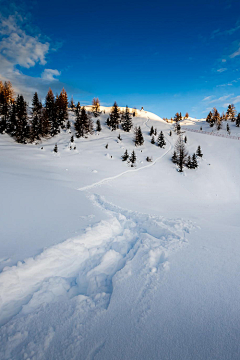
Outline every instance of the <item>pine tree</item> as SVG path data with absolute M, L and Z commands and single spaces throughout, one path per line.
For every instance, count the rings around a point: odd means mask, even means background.
M 170 130 L 169 136 L 172 136 L 172 131 Z
M 155 144 L 155 141 L 154 134 L 151 139 L 151 144 Z
M 61 127 L 63 130 L 65 127 L 65 121 L 68 120 L 68 99 L 67 94 L 64 88 L 63 88 L 59 96 L 56 97 L 55 106 L 56 115 L 58 126 L 59 129 Z
M 191 167 L 193 169 L 197 168 L 198 166 L 197 158 L 195 152 L 192 156 Z
M 42 104 L 39 99 L 38 96 L 37 92 L 35 92 L 33 96 L 32 103 L 32 111 L 31 109 L 32 117 L 31 132 L 30 136 L 31 142 L 35 141 L 36 140 L 40 140 L 41 133 L 41 129 L 42 109 Z
M 139 146 L 143 145 L 144 141 L 144 139 L 142 133 L 140 125 L 138 128 L 136 126 L 135 131 L 135 135 L 134 140 L 135 146 Z
M 45 109 L 46 111 L 45 116 L 46 116 L 51 128 L 51 136 L 54 136 L 59 133 L 59 125 L 57 120 L 55 102 L 55 98 L 51 89 L 49 89 L 45 101 Z
M 29 138 L 30 128 L 29 130 L 27 111 L 27 104 L 22 95 L 18 95 L 16 102 L 16 124 L 15 137 L 17 142 L 22 143 L 26 143 Z
M 199 145 L 197 149 L 196 154 L 198 157 L 202 157 L 203 156 L 202 151 L 200 145 Z
M 122 140 L 120 133 L 117 138 L 119 141 L 123 141 Z
M 124 161 L 128 160 L 129 156 L 127 149 L 122 156 L 121 159 L 122 157 L 122 161 Z
M 184 142 L 187 143 L 187 136 L 184 137 Z
M 75 126 L 76 134 L 76 138 L 83 137 L 88 134 L 92 134 L 93 132 L 93 125 L 92 121 L 89 117 L 85 109 L 85 107 L 81 108 L 81 110 L 80 112 L 78 106 L 76 109 L 76 120 L 74 126 Z
M 56 143 L 53 150 L 56 154 L 58 151 L 58 147 Z
M 154 133 L 154 130 L 153 125 L 150 130 L 150 133 L 149 133 L 151 137 Z
M 17 120 L 17 115 L 16 102 L 14 101 L 11 107 L 10 117 L 9 120 L 7 124 L 7 131 L 10 135 L 14 137 L 16 132 Z
M 129 162 L 131 163 L 131 167 L 133 167 L 136 162 L 136 155 L 134 151 L 135 150 L 133 150 L 130 157 L 129 158 Z
M 116 102 L 115 102 L 111 110 L 109 124 L 110 128 L 111 126 L 112 131 L 117 129 L 119 127 L 120 115 L 120 111 Z
M 219 113 L 217 109 L 215 107 L 213 110 L 213 114 L 212 118 L 210 122 L 210 127 L 213 127 L 215 123 L 216 124 L 220 124 L 218 123 L 221 122 L 220 114 Z
M 176 129 L 177 135 L 180 135 L 181 131 L 181 127 L 180 124 L 177 124 Z
M 10 118 L 11 108 L 12 105 L 14 101 L 14 93 L 11 82 L 9 81 L 8 81 L 3 84 L 0 80 L 0 133 L 7 131 L 9 118 Z
M 71 126 L 69 119 L 67 122 L 66 128 L 67 126 L 67 130 L 70 130 Z M 71 132 L 70 131 L 70 133 L 71 133 Z
M 157 145 L 161 148 L 163 148 L 166 144 L 164 137 L 163 132 L 161 131 L 158 137 L 157 141 Z
M 122 118 L 123 116 L 122 127 L 124 131 L 129 132 L 131 129 L 133 125 L 132 123 L 132 119 L 130 115 L 128 106 L 127 105 L 124 113 L 122 116 Z
M 157 129 L 155 127 L 154 134 L 156 137 L 157 135 Z
M 74 136 L 71 136 L 70 142 L 73 143 L 74 141 Z
M 96 130 L 97 132 L 101 132 L 102 128 L 101 125 L 100 120 L 97 120 L 96 123 Z

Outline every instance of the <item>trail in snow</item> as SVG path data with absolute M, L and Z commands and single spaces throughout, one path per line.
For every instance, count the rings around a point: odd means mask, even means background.
M 203 130 L 190 129 L 184 128 L 185 131 L 193 132 L 203 134 L 215 136 L 229 139 L 240 140 L 240 137 L 233 136 L 229 135 L 220 134 L 212 132 L 203 131 Z
M 169 147 L 164 153 L 155 160 L 149 164 L 141 167 L 139 168 L 132 168 L 121 173 L 117 175 L 111 177 L 105 178 L 97 182 L 90 185 L 85 186 L 81 188 L 78 188 L 79 191 L 84 191 L 89 190 L 93 188 L 104 184 L 123 176 L 124 175 L 135 172 L 138 172 L 148 168 L 154 165 L 160 160 L 167 155 L 172 148 L 172 145 L 170 141 L 165 137 L 170 146 Z M 149 129 L 149 127 L 147 124 L 147 122 L 151 119 L 147 118 L 145 124 Z
M 17 266 L 5 267 L 0 276 L 1 295 L 0 300 L 0 324 L 4 324 L 18 313 L 22 316 L 34 311 L 40 306 L 63 299 L 70 299 L 78 295 L 82 295 L 86 299 L 90 298 L 93 303 L 99 303 L 107 309 L 113 290 L 112 280 L 116 273 L 123 269 L 140 251 L 141 255 L 141 272 L 154 273 L 161 269 L 168 269 L 168 254 L 179 248 L 185 241 L 185 235 L 192 227 L 190 222 L 179 220 L 169 220 L 162 217 L 151 216 L 121 209 L 107 202 L 96 194 L 91 198 L 95 205 L 100 207 L 109 214 L 109 220 L 101 222 L 95 226 L 87 229 L 84 235 L 72 238 L 45 250 L 35 258 L 27 258 L 24 263 L 19 262 Z

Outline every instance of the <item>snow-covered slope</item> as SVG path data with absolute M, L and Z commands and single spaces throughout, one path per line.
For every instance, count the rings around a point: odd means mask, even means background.
M 104 125 L 110 108 L 101 108 L 106 112 L 99 117 L 104 131 L 84 139 L 75 139 L 76 151 L 69 147 L 71 134 L 64 131 L 58 136 L 35 145 L 19 145 L 6 135 L 0 137 L 1 198 L 0 257 L 0 321 L 0 359 L 195 359 L 239 359 L 239 313 L 240 307 L 239 264 L 240 167 L 239 163 L 240 141 L 204 134 L 213 130 L 204 121 L 190 118 L 181 122 L 182 130 L 186 131 L 188 151 L 192 154 L 200 144 L 204 155 L 197 170 L 185 169 L 183 174 L 178 173 L 170 160 L 177 135 L 168 136 L 172 126 L 150 112 L 137 110 L 137 117 L 133 118 L 134 126 L 141 126 L 145 141 L 143 146 L 134 149 L 132 130 L 129 134 L 119 130 L 112 132 Z M 150 143 L 149 130 L 151 126 L 163 131 L 167 143 L 164 150 Z M 120 159 L 126 149 L 130 152 L 135 149 L 138 164 L 133 169 Z M 230 123 L 231 135 L 239 136 L 239 130 Z M 52 151 L 56 142 L 60 151 L 56 154 Z M 150 163 L 146 161 L 147 155 L 154 160 Z M 187 130 L 200 130 L 202 126 L 202 132 L 192 132 Z M 123 141 L 116 139 L 120 132 Z M 219 132 L 227 135 L 225 128 Z M 71 122 L 75 118 L 70 112 Z

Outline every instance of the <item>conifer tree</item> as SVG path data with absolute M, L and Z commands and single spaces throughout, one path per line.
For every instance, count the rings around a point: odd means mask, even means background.
M 117 138 L 118 138 L 119 141 L 123 141 L 122 140 L 120 133 Z
M 109 122 L 109 126 L 111 127 L 112 131 L 117 129 L 119 127 L 120 115 L 120 111 L 116 102 L 117 101 L 115 101 L 113 106 L 111 110 Z
M 0 80 L 0 133 L 7 131 L 8 123 L 10 117 L 11 109 L 11 105 L 13 104 L 14 100 L 14 93 L 11 82 L 7 81 L 3 84 Z
M 187 136 L 184 137 L 184 142 L 187 143 Z
M 67 126 L 67 130 L 70 130 L 71 126 L 69 119 L 67 122 L 66 128 Z M 70 131 L 70 133 L 71 133 L 71 132 Z
M 72 95 L 71 100 L 69 104 L 70 109 L 73 111 L 75 110 L 75 106 L 73 98 L 73 97 Z
M 158 137 L 157 141 L 157 145 L 161 148 L 163 148 L 166 144 L 164 137 L 163 132 L 161 131 Z
M 51 136 L 54 136 L 59 133 L 59 125 L 57 119 L 55 103 L 55 97 L 50 87 L 45 100 L 45 111 L 46 109 L 45 116 L 50 124 L 51 130 Z
M 133 150 L 130 157 L 129 158 L 129 162 L 131 163 L 131 167 L 133 167 L 136 162 L 136 155 L 134 151 L 135 150 Z
M 144 139 L 142 133 L 140 125 L 138 128 L 136 126 L 135 131 L 135 135 L 134 140 L 135 146 L 139 146 L 143 145 L 144 141 Z
M 170 130 L 169 136 L 172 136 L 172 131 Z
M 198 157 L 202 157 L 203 156 L 202 151 L 200 145 L 199 145 L 197 149 L 196 154 Z
M 42 111 L 42 104 L 39 99 L 38 96 L 37 92 L 35 92 L 33 96 L 32 103 L 32 108 L 31 112 L 32 114 L 32 118 L 31 131 L 30 138 L 32 142 L 35 140 L 40 140 L 41 133 L 41 129 Z
M 154 134 L 151 139 L 151 144 L 155 144 L 155 141 Z
M 198 166 L 197 158 L 195 152 L 192 156 L 191 167 L 193 169 L 197 168 Z
M 124 161 L 128 160 L 129 156 L 127 149 L 122 156 L 121 159 L 122 157 L 122 161 Z
M 53 151 L 56 153 L 58 152 L 58 149 L 57 142 L 54 147 Z
M 154 134 L 156 137 L 157 135 L 157 129 L 155 127 Z
M 172 161 L 174 164 L 178 164 L 177 163 L 178 160 L 176 151 L 174 151 L 172 157 Z
M 213 110 L 213 114 L 212 118 L 210 122 L 210 127 L 213 127 L 214 124 L 219 124 L 220 121 L 221 123 L 221 118 L 219 113 L 217 109 L 215 107 Z
M 210 123 L 208 124 L 212 123 L 212 121 L 213 115 L 211 111 L 210 111 L 208 115 L 207 114 L 206 122 Z
M 17 117 L 16 102 L 14 101 L 11 107 L 10 117 L 8 122 L 7 125 L 7 131 L 10 135 L 14 137 L 16 132 L 17 121 Z
M 101 125 L 100 120 L 97 120 L 96 123 L 96 130 L 97 132 L 101 132 L 102 128 Z
M 64 88 L 63 88 L 59 96 L 56 97 L 55 106 L 56 115 L 57 119 L 58 127 L 59 129 L 61 127 L 62 129 L 65 128 L 65 121 L 68 120 L 68 99 L 67 94 Z
M 132 123 L 132 119 L 130 115 L 128 106 L 127 105 L 125 111 L 122 116 L 123 117 L 122 126 L 122 127 L 124 131 L 129 132 L 131 129 L 133 125 Z
M 76 134 L 76 138 L 83 137 L 88 134 L 92 134 L 93 132 L 93 125 L 92 121 L 89 117 L 84 107 L 81 108 L 81 110 L 80 112 L 78 106 L 76 109 L 76 120 L 74 126 L 75 126 Z
M 149 133 L 151 137 L 154 133 L 154 130 L 153 125 L 150 130 L 150 133 Z
M 26 143 L 29 138 L 29 133 L 30 133 L 29 129 L 27 111 L 27 104 L 22 95 L 18 95 L 16 102 L 16 126 L 15 137 L 17 142 L 22 143 Z

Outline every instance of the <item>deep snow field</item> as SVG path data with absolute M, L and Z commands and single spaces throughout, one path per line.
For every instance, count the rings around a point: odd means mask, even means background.
M 240 160 L 240 140 L 189 131 L 200 130 L 217 133 L 204 120 L 188 119 L 180 122 L 187 138 L 187 149 L 191 155 L 200 145 L 204 154 L 196 170 L 184 169 L 183 173 L 178 172 L 171 159 L 177 135 L 168 136 L 173 126 L 150 112 L 140 111 L 133 121 L 134 126 L 141 126 L 145 141 L 143 146 L 134 148 L 133 130 L 128 134 L 120 130 L 111 132 L 105 124 L 110 108 L 101 108 L 107 112 L 99 117 L 103 131 L 85 138 L 75 139 L 76 150 L 69 150 L 70 134 L 64 131 L 56 137 L 35 145 L 19 145 L 7 135 L 0 135 L 0 187 L 1 195 L 0 220 L 0 359 L 91 359 L 112 360 L 116 359 L 207 360 L 240 360 Z M 167 144 L 163 150 L 150 143 L 149 128 L 153 126 L 164 133 Z M 126 148 L 130 154 L 135 148 L 138 164 L 134 169 L 120 159 Z M 240 128 L 229 122 L 232 137 L 240 137 Z M 226 121 L 219 133 L 226 135 Z M 58 154 L 53 153 L 54 143 L 58 144 Z M 153 163 L 146 162 L 147 156 L 152 157 Z M 120 132 L 123 141 L 116 140 Z M 69 112 L 71 122 L 74 116 Z

